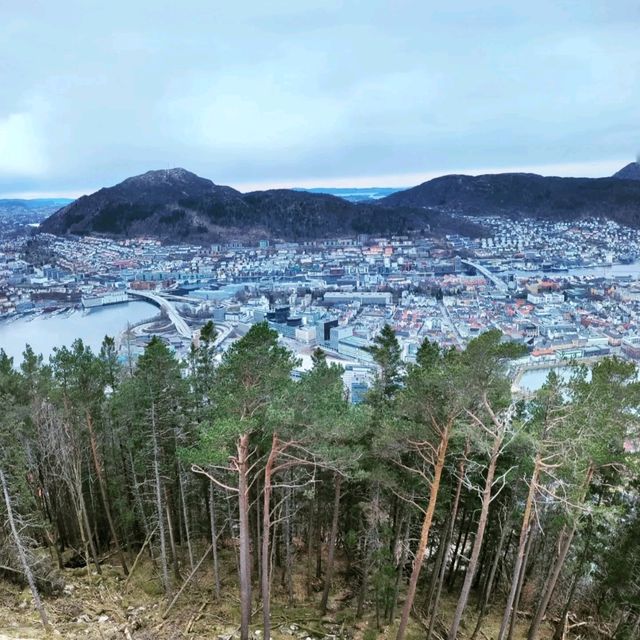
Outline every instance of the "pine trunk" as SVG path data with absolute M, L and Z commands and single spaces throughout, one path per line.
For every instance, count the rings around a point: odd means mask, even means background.
M 475 640 L 479 632 L 484 619 L 493 589 L 494 584 L 504 545 L 511 526 L 511 520 L 505 517 L 505 522 L 503 523 L 499 541 L 485 586 L 477 622 L 473 633 L 470 640 Z
M 169 539 L 171 551 L 173 570 L 174 577 L 176 581 L 180 581 L 181 577 L 179 569 L 179 561 L 175 536 L 175 530 L 171 512 L 170 503 L 167 493 L 166 486 L 164 491 L 165 499 L 165 508 L 167 519 L 167 530 L 169 535 Z
M 274 463 L 278 455 L 280 445 L 277 435 L 273 433 L 271 449 L 265 466 L 264 475 L 262 521 L 261 584 L 262 598 L 263 620 L 263 633 L 264 640 L 270 640 L 270 633 L 271 629 L 270 618 L 270 555 L 271 523 L 271 505 L 272 483 L 272 475 Z
M 365 542 L 366 546 L 365 553 L 362 564 L 362 573 L 356 611 L 356 619 L 360 619 L 364 612 L 364 607 L 369 588 L 370 570 L 374 552 L 377 546 L 378 540 L 378 519 L 380 486 L 377 481 L 373 490 L 373 494 L 371 502 L 371 516 L 368 525 L 368 530 Z
M 532 476 L 530 480 L 529 489 L 524 511 L 517 554 L 509 593 L 497 640 L 505 640 L 513 612 L 514 604 L 518 587 L 521 570 L 524 559 L 531 522 L 533 503 L 536 489 L 536 485 L 542 464 L 541 455 L 537 453 L 534 465 Z
M 158 438 L 155 420 L 155 409 L 152 403 L 152 432 L 153 454 L 153 468 L 154 476 L 155 504 L 160 546 L 160 559 L 162 574 L 162 579 L 165 595 L 169 596 L 171 592 L 171 585 L 168 568 L 166 535 L 162 485 L 159 456 L 160 456 Z
M 454 575 L 457 562 L 464 533 L 467 529 L 467 512 L 466 507 L 464 505 L 461 513 L 457 539 L 451 558 L 451 561 L 449 571 L 446 580 L 449 590 L 451 590 L 454 578 Z M 470 517 L 472 517 L 471 513 Z
M 335 490 L 333 512 L 328 551 L 323 592 L 320 605 L 320 611 L 322 616 L 326 615 L 329 594 L 333 577 L 335 552 L 338 529 L 342 480 L 341 476 L 336 474 L 335 483 Z
M 507 640 L 512 640 L 514 634 L 517 621 L 517 613 L 519 609 L 523 588 L 527 578 L 527 569 L 529 562 L 530 553 L 532 548 L 535 537 L 532 531 L 530 531 L 526 547 L 517 587 L 513 608 L 513 613 L 508 633 Z
M 306 587 L 307 597 L 309 600 L 312 596 L 313 591 L 312 586 L 313 573 L 312 569 L 313 565 L 313 542 L 315 538 L 315 501 L 310 503 L 309 516 L 309 524 L 307 530 L 306 578 Z M 317 491 L 317 485 L 315 490 Z
M 213 568 L 215 596 L 218 600 L 221 594 L 217 545 L 217 531 L 215 514 L 214 491 L 213 483 L 209 483 L 209 499 L 210 531 L 212 547 Z
M 469 513 L 469 517 L 464 530 L 464 534 L 461 545 L 457 551 L 455 562 L 452 567 L 451 573 L 448 586 L 448 591 L 452 592 L 454 588 L 458 573 L 460 569 L 460 564 L 464 556 L 468 538 L 472 528 L 474 516 L 474 512 L 473 510 Z
M 442 555 L 436 571 L 434 567 L 434 579 L 430 588 L 432 591 L 428 599 L 427 608 L 427 612 L 430 617 L 429 627 L 427 633 L 426 640 L 430 640 L 433 634 L 435 626 L 436 613 L 439 603 L 444 581 L 447 563 L 448 548 L 453 534 L 461 497 L 464 475 L 466 466 L 464 460 L 461 460 L 458 466 L 458 480 L 454 497 L 450 512 L 449 518 L 444 540 L 442 542 Z M 465 447 L 465 456 L 467 451 Z
M 99 455 L 95 433 L 91 416 L 87 410 L 86 417 L 87 427 L 89 434 L 91 452 L 102 501 L 106 516 L 111 536 L 123 570 L 124 575 L 128 576 L 128 568 L 125 556 L 119 541 L 115 525 L 112 516 L 110 502 L 104 476 L 102 462 Z
M 559 577 L 563 567 L 577 529 L 577 524 L 575 521 L 572 526 L 568 531 L 563 528 L 563 533 L 559 547 L 557 557 L 551 567 L 546 581 L 537 607 L 528 632 L 527 640 L 536 640 L 539 634 L 540 626 L 545 615 Z M 593 475 L 593 468 L 590 464 L 585 479 L 584 486 L 582 503 L 586 497 L 587 491 Z
M 434 474 L 431 484 L 429 501 L 422 525 L 421 534 L 413 565 L 412 572 L 399 626 L 396 636 L 396 640 L 404 640 L 411 611 L 414 603 L 418 580 L 424 560 L 429 539 L 430 530 L 437 501 L 441 477 L 445 462 L 451 425 L 447 424 L 442 432 L 437 451 L 437 456 L 434 467 Z
M 411 526 L 411 517 L 407 517 L 407 522 L 405 528 L 405 532 L 402 544 L 402 549 L 396 574 L 393 596 L 387 620 L 388 620 L 389 624 L 393 623 L 396 613 L 399 594 L 401 584 L 404 573 L 404 569 L 407 559 L 409 548 L 409 538 Z
M 102 573 L 94 540 L 89 520 L 86 504 L 82 490 L 81 482 L 79 482 L 78 495 L 80 507 L 80 516 L 81 516 L 85 533 L 85 542 L 89 550 L 95 567 L 98 574 Z M 89 566 L 87 563 L 87 571 L 89 574 Z
M 237 458 L 239 501 L 239 551 L 241 622 L 240 640 L 248 640 L 251 617 L 252 596 L 251 591 L 251 562 L 250 539 L 251 535 L 249 521 L 249 499 L 248 472 L 249 438 L 248 434 L 244 434 L 239 437 L 237 445 Z
M 286 487 L 285 492 L 284 510 L 285 510 L 283 526 L 283 531 L 285 554 L 283 573 L 283 585 L 286 590 L 289 603 L 292 604 L 294 600 L 293 581 L 293 563 L 292 536 L 291 507 L 291 489 Z
M 190 566 L 191 570 L 193 570 L 195 565 L 191 540 L 190 525 L 190 521 L 187 504 L 185 496 L 184 484 L 185 480 L 182 470 L 179 467 L 178 476 L 180 495 L 180 501 L 182 505 L 183 525 L 189 558 Z
M 459 597 L 453 621 L 448 636 L 448 640 L 455 640 L 465 611 L 474 578 L 486 528 L 496 467 L 503 439 L 504 428 L 502 424 L 497 430 L 493 444 L 482 497 L 481 509 L 475 538 L 463 585 Z

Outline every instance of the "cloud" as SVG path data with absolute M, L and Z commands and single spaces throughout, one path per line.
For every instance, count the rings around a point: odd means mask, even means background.
M 481 171 L 485 168 L 562 167 L 584 172 L 630 161 L 640 142 L 640 49 L 637 45 L 640 5 L 633 0 L 595 0 L 585 3 L 540 0 L 536 3 L 460 0 L 445 5 L 419 0 L 325 0 L 225 3 L 191 0 L 178 3 L 114 0 L 104 4 L 64 0 L 54 3 L 6 2 L 0 9 L 0 87 L 0 192 L 79 192 L 154 168 L 183 166 L 223 184 L 359 184 L 368 179 L 423 177 L 450 170 Z
M 13 113 L 4 118 L 0 119 L 0 176 L 9 178 L 36 177 L 43 175 L 47 166 L 43 146 L 33 119 L 29 114 L 21 113 Z

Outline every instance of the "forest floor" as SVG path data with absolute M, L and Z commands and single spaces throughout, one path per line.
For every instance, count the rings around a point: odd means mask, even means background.
M 111 640 L 121 639 L 132 640 L 225 640 L 238 632 L 239 602 L 237 595 L 231 588 L 235 580 L 233 568 L 223 579 L 223 596 L 217 601 L 213 595 L 211 572 L 203 567 L 186 588 L 168 614 L 164 616 L 169 601 L 163 597 L 159 582 L 150 563 L 140 563 L 131 579 L 126 582 L 118 566 L 102 565 L 102 575 L 88 574 L 85 568 L 64 570 L 65 589 L 61 595 L 44 597 L 44 603 L 53 631 L 47 634 L 43 629 L 33 605 L 30 590 L 0 580 L 0 640 L 42 640 L 49 638 Z M 329 640 L 394 640 L 395 625 L 376 630 L 374 610 L 366 610 L 362 620 L 356 622 L 353 602 L 346 586 L 337 580 L 328 615 L 320 618 L 317 607 L 321 593 L 314 593 L 307 599 L 305 576 L 296 576 L 294 584 L 295 604 L 288 605 L 279 589 L 274 589 L 272 608 L 272 635 L 275 640 L 314 640 L 318 638 Z M 441 622 L 435 640 L 442 635 L 455 606 L 455 598 L 445 597 L 439 611 Z M 496 637 L 500 622 L 499 615 L 489 615 L 477 640 L 491 640 Z M 425 635 L 425 622 L 412 618 L 406 640 L 422 640 Z M 253 618 L 252 630 L 255 640 L 260 640 L 262 626 L 261 609 L 256 608 Z M 513 640 L 523 640 L 526 636 L 527 625 L 524 619 L 516 628 Z M 461 638 L 472 632 L 475 621 L 475 608 L 470 605 L 469 630 L 463 626 Z M 547 640 L 551 635 L 543 633 L 541 640 Z

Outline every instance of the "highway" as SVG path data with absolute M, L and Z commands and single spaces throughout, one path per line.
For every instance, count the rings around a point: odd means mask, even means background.
M 506 283 L 500 278 L 491 272 L 489 269 L 469 260 L 463 259 L 460 261 L 464 264 L 474 268 L 474 269 L 492 282 L 496 288 L 502 291 L 507 291 L 508 287 Z
M 192 340 L 192 332 L 188 325 L 171 302 L 160 296 L 149 291 L 132 290 L 128 288 L 127 293 L 132 296 L 144 299 L 161 308 L 167 315 L 181 337 Z

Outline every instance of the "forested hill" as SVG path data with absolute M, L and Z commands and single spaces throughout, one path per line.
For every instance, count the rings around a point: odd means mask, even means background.
M 100 234 L 112 237 L 153 236 L 166 241 L 189 241 L 199 243 L 233 239 L 255 241 L 259 239 L 306 240 L 365 233 L 394 234 L 428 230 L 436 234 L 461 233 L 472 236 L 482 235 L 482 229 L 457 215 L 495 215 L 570 220 L 593 217 L 605 217 L 633 227 L 640 227 L 640 184 L 638 164 L 632 163 L 610 178 L 562 178 L 520 173 L 509 173 L 474 176 L 450 175 L 439 177 L 407 190 L 395 192 L 383 198 L 355 203 L 330 194 L 290 189 L 279 189 L 242 193 L 230 187 L 218 185 L 183 169 L 151 171 L 82 197 L 62 208 L 42 223 L 41 230 L 56 234 Z
M 56 351 L 47 365 L 28 350 L 20 368 L 0 352 L 0 631 L 16 628 L 19 637 L 44 638 L 23 630 L 38 618 L 64 638 L 154 638 L 327 639 L 494 638 L 498 640 L 601 639 L 632 640 L 640 628 L 640 502 L 638 464 L 640 386 L 635 365 L 611 357 L 569 376 L 552 375 L 532 398 L 515 395 L 507 373 L 509 361 L 523 352 L 494 329 L 472 340 L 464 351 L 444 350 L 425 340 L 413 365 L 405 366 L 393 328 L 385 326 L 369 348 L 379 373 L 363 404 L 352 405 L 345 395 L 341 367 L 329 364 L 320 348 L 314 352 L 312 369 L 293 377 L 298 361 L 266 323 L 255 324 L 223 353 L 216 353 L 216 328 L 208 321 L 186 363 L 181 363 L 161 338 L 152 338 L 136 362 L 119 362 L 113 339 L 106 339 L 97 355 L 79 342 Z
M 640 161 L 636 161 L 628 164 L 620 170 L 613 175 L 614 178 L 624 180 L 633 180 L 640 181 Z
M 505 173 L 474 176 L 464 175 L 447 175 L 428 181 L 410 189 L 392 194 L 378 201 L 383 206 L 425 207 L 443 211 L 474 215 L 500 215 L 516 217 L 535 217 L 562 220 L 595 217 L 605 217 L 629 226 L 640 227 L 640 180 L 623 179 L 619 176 L 608 178 L 571 178 L 549 177 L 524 173 Z
M 445 213 L 401 206 L 392 209 L 368 204 L 356 204 L 332 195 L 285 189 L 259 191 L 243 194 L 230 187 L 218 185 L 183 169 L 151 171 L 128 179 L 119 184 L 82 197 L 57 212 L 40 225 L 43 231 L 60 235 L 71 234 L 84 235 L 94 233 L 113 237 L 152 236 L 168 241 L 189 241 L 200 243 L 230 239 L 248 241 L 268 238 L 286 240 L 305 240 L 363 233 L 399 234 L 414 230 L 430 230 L 440 233 L 464 232 L 469 235 L 480 235 L 481 229 L 475 225 L 455 219 Z

